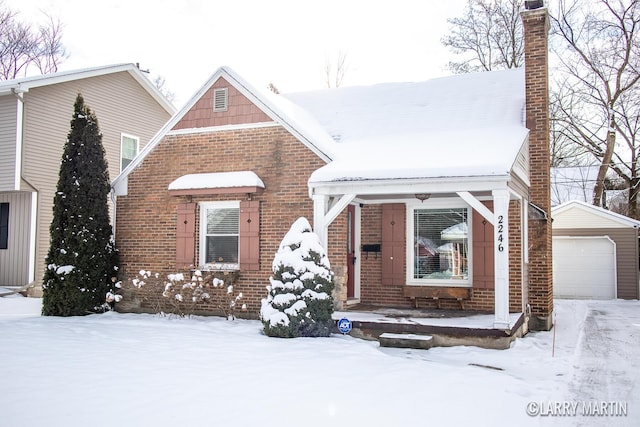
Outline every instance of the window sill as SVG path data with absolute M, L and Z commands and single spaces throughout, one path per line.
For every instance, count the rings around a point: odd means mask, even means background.
M 411 287 L 426 287 L 449 288 L 447 287 L 456 288 L 472 288 L 472 284 L 466 281 L 464 282 L 456 281 L 456 282 L 430 281 L 429 282 L 423 281 L 419 282 L 415 281 L 407 281 L 406 286 Z
M 240 269 L 238 264 L 208 264 L 197 268 L 201 271 L 212 272 L 220 271 L 218 272 L 238 272 Z

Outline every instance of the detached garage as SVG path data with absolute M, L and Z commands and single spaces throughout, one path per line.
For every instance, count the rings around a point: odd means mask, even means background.
M 552 208 L 553 226 L 553 264 L 554 298 L 624 299 L 638 299 L 639 292 L 638 233 L 640 222 L 632 219 L 583 202 L 573 201 Z

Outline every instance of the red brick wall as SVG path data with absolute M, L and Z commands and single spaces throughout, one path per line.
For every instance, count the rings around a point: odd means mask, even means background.
M 529 327 L 534 330 L 549 330 L 551 326 L 551 315 L 553 307 L 552 260 L 552 247 L 550 185 L 549 107 L 548 84 L 548 46 L 547 35 L 549 23 L 549 16 L 546 8 L 522 12 L 524 30 L 526 97 L 526 122 L 529 129 L 530 181 L 530 201 L 544 211 L 548 216 L 549 220 L 531 220 L 529 231 L 529 283 L 528 296 L 532 314 Z
M 251 170 L 264 181 L 266 189 L 262 194 L 253 196 L 260 204 L 260 271 L 240 272 L 236 290 L 243 293 L 249 316 L 256 317 L 259 312 L 261 299 L 266 296 L 273 258 L 282 239 L 293 222 L 302 215 L 311 221 L 313 217 L 313 204 L 308 194 L 307 180 L 312 171 L 322 166 L 324 162 L 281 127 L 275 127 L 169 136 L 165 137 L 128 177 L 128 196 L 118 196 L 116 238 L 120 253 L 122 279 L 132 279 L 141 268 L 164 274 L 176 272 L 176 205 L 188 201 L 187 196 L 170 196 L 167 188 L 172 181 L 184 174 Z M 344 275 L 346 264 L 346 214 L 342 214 L 331 224 L 328 255 L 334 271 L 339 278 Z M 245 200 L 247 194 L 225 194 L 221 195 L 192 197 L 192 202 L 228 200 Z

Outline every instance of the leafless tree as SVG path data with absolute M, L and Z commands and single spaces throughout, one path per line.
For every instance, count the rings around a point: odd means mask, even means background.
M 459 73 L 521 67 L 524 62 L 524 50 L 520 12 L 522 0 L 468 0 L 462 17 L 449 18 L 450 33 L 441 39 L 442 44 L 450 49 L 456 54 L 462 55 L 462 61 L 449 61 L 448 68 L 455 73 Z
M 342 84 L 347 68 L 347 56 L 346 52 L 340 51 L 338 53 L 336 62 L 334 63 L 327 57 L 325 61 L 325 81 L 328 88 L 334 87 L 338 87 Z
M 558 9 L 553 18 L 553 33 L 562 43 L 555 43 L 556 58 L 559 64 L 558 75 L 563 94 L 558 100 L 558 126 L 563 137 L 582 148 L 597 159 L 600 165 L 593 196 L 593 205 L 602 206 L 607 173 L 610 168 L 628 185 L 629 216 L 639 218 L 637 206 L 640 178 L 638 168 L 640 145 L 638 139 L 640 107 L 637 102 L 640 92 L 640 0 L 558 0 Z
M 268 88 L 270 91 L 276 94 L 280 94 L 280 92 L 278 88 L 272 83 L 269 83 Z
M 166 86 L 166 81 L 164 77 L 160 75 L 157 75 L 153 80 L 153 82 L 156 87 L 164 96 L 169 102 L 173 103 L 175 100 L 175 93 L 169 90 Z
M 0 79 L 7 80 L 26 74 L 30 66 L 34 66 L 41 74 L 55 72 L 66 57 L 65 49 L 62 44 L 62 23 L 46 13 L 47 22 L 36 27 L 31 24 L 18 20 L 18 13 L 5 6 L 4 2 L 0 1 Z

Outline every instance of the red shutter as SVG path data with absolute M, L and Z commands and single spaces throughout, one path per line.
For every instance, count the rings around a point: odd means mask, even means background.
M 382 245 L 381 249 L 382 263 L 382 274 L 381 281 L 382 285 L 404 285 L 406 281 L 404 273 L 406 246 L 406 209 L 404 204 L 384 204 L 382 207 Z
M 259 209 L 260 201 L 240 201 L 240 208 L 239 242 L 240 270 L 259 270 L 259 238 L 260 224 Z
M 176 268 L 182 268 L 195 265 L 195 231 L 196 203 L 177 204 L 176 250 Z
M 494 289 L 495 276 L 494 269 L 494 229 L 493 225 L 484 219 L 484 217 L 474 210 L 473 213 L 473 222 L 472 226 L 473 230 L 472 240 L 473 250 L 473 287 L 479 289 Z M 490 210 L 493 210 L 493 201 L 483 202 Z

